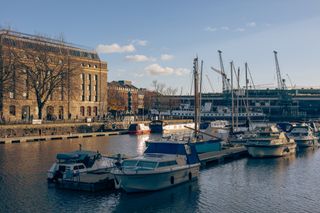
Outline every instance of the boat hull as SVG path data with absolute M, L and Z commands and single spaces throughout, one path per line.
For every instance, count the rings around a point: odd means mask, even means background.
M 313 147 L 318 146 L 319 142 L 318 144 L 318 139 L 295 139 L 296 142 L 298 147 L 302 148 Z
M 262 157 L 280 157 L 295 153 L 297 144 L 293 143 L 289 143 L 291 144 L 272 145 L 261 145 L 251 144 L 246 145 L 246 147 L 250 156 L 259 158 Z
M 190 181 L 198 178 L 199 172 L 200 164 L 196 164 L 183 169 L 169 171 L 165 172 L 149 173 L 144 173 L 138 174 L 140 173 L 131 174 L 118 172 L 115 174 L 114 172 L 116 186 L 117 186 L 129 193 L 136 192 L 150 191 L 154 191 L 163 189 L 177 185 L 185 182 Z
M 132 135 L 136 135 L 134 134 L 139 135 L 144 134 L 148 134 L 152 131 L 150 130 L 137 130 L 135 131 L 129 131 L 128 133 Z

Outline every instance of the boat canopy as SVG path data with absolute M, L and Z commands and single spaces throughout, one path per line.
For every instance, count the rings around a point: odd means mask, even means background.
M 76 151 L 67 153 L 58 153 L 56 157 L 59 160 L 83 160 L 88 157 L 93 157 L 100 153 L 95 152 L 82 150 L 80 150 Z
M 165 142 L 161 141 L 163 142 L 150 142 L 147 148 L 144 153 L 148 154 L 151 153 L 173 154 L 178 155 L 185 155 L 187 158 L 187 164 L 192 164 L 197 163 L 200 161 L 199 160 L 194 144 L 183 143 Z

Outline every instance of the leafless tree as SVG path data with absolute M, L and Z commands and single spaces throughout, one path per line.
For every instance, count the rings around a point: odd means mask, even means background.
M 59 44 L 51 45 L 40 41 L 28 45 L 26 47 L 19 49 L 19 71 L 21 75 L 25 75 L 28 80 L 30 88 L 34 94 L 37 102 L 38 110 L 38 119 L 42 119 L 43 109 L 48 100 L 53 99 L 55 92 L 59 92 L 61 95 L 61 99 L 66 94 L 70 95 L 70 92 L 73 88 L 73 83 L 70 79 L 74 76 L 79 65 L 76 61 L 71 60 L 63 41 Z M 27 45 L 23 44 L 19 44 L 22 45 Z
M 12 93 L 13 94 L 19 89 L 19 85 L 18 81 L 20 77 L 16 71 L 17 70 L 19 65 L 17 62 L 17 55 L 13 48 L 10 46 L 6 46 L 1 43 L 0 44 L 0 114 L 3 110 L 3 104 L 4 94 Z

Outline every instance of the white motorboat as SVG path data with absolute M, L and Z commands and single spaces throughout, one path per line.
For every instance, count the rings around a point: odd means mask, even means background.
M 151 124 L 149 125 L 152 133 L 166 133 L 176 131 L 189 130 L 186 128 L 195 128 L 195 123 L 193 122 L 175 123 L 177 122 L 171 123 L 168 121 L 155 120 L 149 123 Z
M 293 126 L 289 134 L 289 137 L 294 139 L 298 146 L 299 147 L 311 147 L 318 146 L 318 139 L 320 139 L 316 136 L 315 135 L 312 128 L 307 124 L 298 124 Z
M 178 184 L 193 180 L 198 177 L 200 165 L 196 150 L 194 145 L 183 142 L 149 142 L 149 144 L 143 155 L 138 157 L 124 160 L 119 166 L 111 171 L 115 177 L 115 184 L 117 188 L 121 188 L 127 192 L 136 192 L 160 190 L 166 188 L 174 186 Z
M 93 172 L 99 170 L 111 169 L 114 165 L 115 160 L 113 159 L 102 156 L 99 152 L 88 151 L 84 150 L 77 150 L 77 151 L 66 153 L 58 153 L 56 157 L 56 161 L 51 167 L 48 171 L 47 177 L 48 181 L 56 181 L 60 179 L 71 179 L 74 177 L 78 176 L 82 173 Z
M 253 157 L 279 157 L 294 153 L 295 153 L 296 149 L 296 144 L 294 140 L 294 139 L 289 138 L 284 132 L 280 132 L 278 128 L 275 126 L 270 126 L 272 127 L 262 128 L 252 137 L 248 139 L 246 144 L 245 145 L 248 150 L 249 155 Z

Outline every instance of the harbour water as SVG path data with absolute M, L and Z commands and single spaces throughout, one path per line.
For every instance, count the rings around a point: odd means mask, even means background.
M 46 172 L 54 161 L 57 152 L 66 152 L 78 149 L 80 142 L 83 149 L 98 150 L 102 153 L 108 154 L 115 153 L 123 153 L 131 156 L 141 154 L 145 148 L 145 141 L 150 136 L 139 136 L 121 135 L 119 136 L 75 139 L 70 140 L 38 142 L 15 144 L 6 144 L 0 145 L 0 212 L 307 212 L 320 212 L 320 206 L 319 198 L 320 192 L 320 153 L 318 149 L 300 150 L 297 154 L 282 158 L 258 159 L 247 158 L 201 170 L 199 180 L 161 191 L 149 193 L 128 194 L 120 191 L 116 191 L 93 193 L 63 190 L 48 185 L 46 181 Z M 156 138 L 160 135 L 151 135 L 150 138 Z

